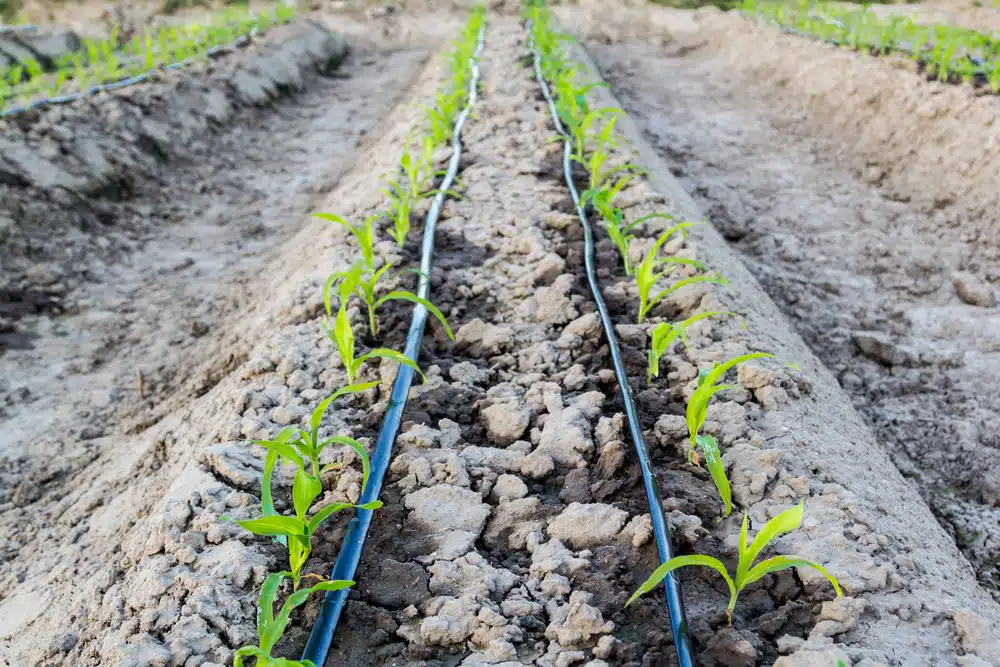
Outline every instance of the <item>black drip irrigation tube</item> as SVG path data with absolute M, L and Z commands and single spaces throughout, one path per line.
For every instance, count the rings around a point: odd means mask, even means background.
M 475 53 L 468 63 L 472 72 L 466 105 L 456 121 L 452 138 L 453 149 L 447 170 L 426 217 L 423 236 L 418 296 L 429 300 L 430 292 L 430 275 L 433 263 L 436 225 L 448 191 L 457 175 L 462 150 L 461 131 L 476 102 L 479 77 L 479 60 L 484 47 L 486 24 L 479 31 Z M 403 412 L 415 372 L 411 367 L 400 365 L 391 392 L 387 411 L 377 439 L 372 457 L 369 478 L 357 504 L 362 505 L 378 500 L 385 477 L 389 467 L 394 443 L 401 425 Z M 339 620 L 351 589 L 339 591 L 330 591 L 325 594 L 320 612 L 312 629 L 302 657 L 320 667 L 325 664 Z M 357 509 L 347 528 L 343 543 L 332 571 L 331 580 L 353 580 L 361 558 L 366 537 L 372 522 L 373 510 Z M 414 309 L 403 353 L 416 363 L 419 359 L 419 352 L 428 314 L 424 306 L 417 304 Z
M 633 442 L 643 478 L 660 562 L 664 563 L 672 558 L 672 551 L 669 526 L 665 515 L 657 477 L 654 471 L 642 430 L 637 407 L 630 386 L 611 317 L 601 293 L 595 270 L 595 255 L 592 229 L 580 200 L 572 175 L 571 140 L 560 119 L 549 87 L 542 74 L 540 56 L 535 46 L 530 20 L 526 26 L 529 33 L 529 48 L 533 57 L 534 71 L 557 132 L 562 137 L 564 146 L 563 169 L 565 181 L 569 189 L 577 215 L 584 231 L 585 250 L 584 255 L 587 280 L 597 307 L 609 348 L 617 381 L 620 386 Z M 694 667 L 693 653 L 680 582 L 673 571 L 665 577 L 664 582 L 669 616 L 679 667 Z
M 84 91 L 68 95 L 46 98 L 32 102 L 28 104 L 0 111 L 0 119 L 6 118 L 49 105 L 69 103 L 99 93 L 128 87 L 152 79 L 158 72 L 180 69 L 189 65 L 203 58 L 209 58 L 247 44 L 258 34 L 258 30 L 255 28 L 246 34 L 227 44 L 222 44 L 209 48 L 199 56 L 193 56 L 177 62 L 159 66 L 144 73 L 116 81 L 112 83 L 93 86 Z
M 21 32 L 34 32 L 38 30 L 38 26 L 30 24 L 25 24 L 21 25 L 0 25 L 0 35 Z

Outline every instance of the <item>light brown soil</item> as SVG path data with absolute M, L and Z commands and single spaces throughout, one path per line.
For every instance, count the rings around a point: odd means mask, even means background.
M 989 163 L 976 161 L 970 179 L 926 177 L 956 149 L 932 147 L 952 126 L 882 122 L 894 105 L 928 99 L 917 76 L 769 34 L 729 16 L 654 11 L 625 26 L 603 20 L 601 33 L 643 37 L 628 46 L 591 43 L 591 52 L 644 133 L 625 117 L 619 125 L 652 177 L 625 190 L 627 215 L 666 210 L 690 219 L 702 214 L 666 169 L 659 151 L 716 225 L 669 249 L 695 255 L 733 278 L 733 291 L 684 291 L 654 313 L 654 321 L 682 317 L 699 309 L 735 309 L 745 316 L 750 332 L 721 321 L 691 331 L 691 348 L 666 355 L 661 378 L 645 385 L 646 330 L 634 326 L 635 292 L 606 239 L 597 246 L 601 285 L 617 324 L 679 550 L 732 559 L 742 509 L 758 524 L 794 502 L 806 501 L 806 525 L 775 548 L 821 561 L 839 577 L 849 598 L 834 603 L 826 581 L 807 570 L 768 577 L 746 591 L 729 628 L 724 615 L 725 588 L 711 572 L 688 569 L 682 576 L 699 665 L 979 666 L 995 663 L 1000 612 L 927 507 L 992 510 L 982 501 L 985 485 L 970 474 L 957 495 L 945 496 L 943 486 L 960 469 L 952 443 L 915 438 L 898 447 L 875 417 L 923 415 L 966 436 L 967 415 L 942 416 L 938 396 L 978 401 L 950 343 L 919 333 L 947 313 L 987 360 L 985 312 L 956 302 L 940 260 L 984 274 L 997 256 L 986 246 Z M 392 168 L 440 77 L 437 59 L 421 70 L 427 42 L 447 43 L 456 19 L 390 14 L 370 23 L 332 19 L 359 39 L 374 32 L 417 45 L 409 51 L 358 54 L 342 69 L 353 78 L 321 83 L 209 142 L 199 190 L 177 172 L 151 206 L 181 206 L 177 219 L 108 267 L 108 280 L 77 287 L 78 312 L 26 320 L 41 336 L 24 342 L 51 351 L 12 350 L 3 359 L 35 393 L 11 392 L 4 450 L 3 559 L 0 580 L 0 653 L 12 666 L 155 665 L 216 667 L 254 637 L 255 589 L 285 559 L 280 548 L 222 518 L 259 514 L 260 451 L 247 441 L 273 435 L 346 380 L 320 324 L 322 283 L 354 256 L 344 231 L 303 217 L 312 208 L 363 217 L 383 206 L 379 175 Z M 420 355 L 428 381 L 413 388 L 380 510 L 331 661 L 349 666 L 664 667 L 674 664 L 662 600 L 655 594 L 624 610 L 624 601 L 656 563 L 645 518 L 648 512 L 592 300 L 582 274 L 582 234 L 571 208 L 548 115 L 525 57 L 524 32 L 514 19 L 491 16 L 480 99 L 464 135 L 460 200 L 448 201 L 439 230 L 431 294 L 459 335 L 454 345 L 432 324 Z M 698 368 L 748 350 L 772 351 L 801 365 L 801 373 L 775 370 L 758 390 L 735 392 L 711 406 L 707 427 L 723 444 L 738 510 L 723 522 L 711 480 L 684 459 L 683 407 Z M 395 366 L 369 364 L 360 379 L 383 379 L 382 388 L 333 404 L 322 431 L 375 439 Z M 123 310 L 135 312 L 101 319 L 109 334 L 80 381 L 38 373 L 44 361 L 72 357 L 53 331 L 89 332 L 94 313 Z M 916 351 L 916 364 L 889 369 L 855 354 L 850 333 L 862 326 L 898 335 L 883 346 L 895 354 Z M 321 529 L 309 571 L 327 574 L 343 537 L 345 515 Z M 350 457 L 330 451 L 347 469 L 328 478 L 326 501 L 354 501 L 360 478 Z M 862 142 L 832 141 L 847 128 L 881 143 L 881 190 L 858 178 L 876 151 Z M 398 348 L 405 336 L 409 307 L 385 306 L 379 343 Z M 316 598 L 298 614 L 279 653 L 296 657 L 319 606 Z M 839 88 L 814 77 L 825 62 L 832 77 L 850 74 L 859 99 L 839 97 L 840 115 L 820 115 Z M 400 268 L 414 265 L 421 233 L 418 224 L 404 249 L 384 241 L 378 251 Z M 952 88 L 934 95 L 975 120 L 984 110 Z M 156 400 L 131 404 L 127 398 L 137 368 L 161 368 L 141 377 Z M 959 220 L 934 200 L 943 196 L 982 206 Z M 899 162 L 907 142 L 888 129 L 922 130 L 918 153 Z M 52 421 L 30 431 L 40 403 L 63 404 Z M 598 27 L 576 9 L 560 15 L 584 34 Z M 109 397 L 102 406 L 78 399 L 80 386 Z M 816 86 L 804 103 L 788 93 L 798 81 Z M 980 235 L 945 245 L 951 225 Z M 286 510 L 289 476 L 278 476 L 278 508 Z M 85 439 L 66 424 L 100 427 L 100 436 Z M 892 234 L 905 229 L 920 244 L 901 248 Z M 901 468 L 908 461 L 916 484 L 900 477 L 881 445 Z M 865 119 L 868 80 L 879 113 Z M 836 379 L 886 443 L 877 442 Z M 163 261 L 181 251 L 195 263 Z M 149 278 L 151 265 L 177 267 Z M 206 225 L 210 205 L 223 225 Z M 799 80 L 791 61 L 814 75 Z

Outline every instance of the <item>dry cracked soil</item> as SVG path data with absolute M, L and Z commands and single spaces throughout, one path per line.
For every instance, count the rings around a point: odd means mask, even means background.
M 556 15 L 585 45 L 570 52 L 612 85 L 596 99 L 628 111 L 619 129 L 648 173 L 620 195 L 627 216 L 664 211 L 713 224 L 665 246 L 666 253 L 702 259 L 731 277 L 730 291 L 693 286 L 670 297 L 651 314 L 654 324 L 705 310 L 736 310 L 748 324 L 705 320 L 662 360 L 660 377 L 645 382 L 648 327 L 635 325 L 636 294 L 609 240 L 598 234 L 598 274 L 640 408 L 676 550 L 733 559 L 743 510 L 755 526 L 802 500 L 807 521 L 774 548 L 821 562 L 841 580 L 845 598 L 809 569 L 770 575 L 745 591 L 729 625 L 725 586 L 711 570 L 688 569 L 681 577 L 698 664 L 723 667 L 999 665 L 1000 503 L 992 369 L 998 367 L 994 283 L 999 277 L 994 201 L 1000 153 L 991 123 L 996 100 L 925 81 L 891 62 L 828 49 L 716 11 L 684 12 L 583 3 Z M 442 76 L 438 51 L 460 27 L 459 13 L 376 12 L 331 14 L 284 28 L 208 69 L 9 124 L 0 145 L 3 310 L 0 316 L 0 655 L 9 667 L 89 665 L 217 667 L 255 637 L 255 590 L 283 562 L 282 548 L 227 521 L 259 514 L 262 450 L 250 443 L 306 418 L 315 402 L 346 383 L 346 374 L 321 326 L 323 283 L 353 258 L 352 238 L 308 214 L 323 209 L 357 220 L 382 208 L 381 175 L 392 169 Z M 412 387 L 374 527 L 328 665 L 420 667 L 658 667 L 676 664 L 661 594 L 623 603 L 657 563 L 649 512 L 606 342 L 583 271 L 583 235 L 561 173 L 561 156 L 518 19 L 496 7 L 489 17 L 479 102 L 464 132 L 458 198 L 448 198 L 438 229 L 430 293 L 457 333 L 454 343 L 432 322 L 420 353 L 427 380 Z M 724 521 L 710 476 L 686 458 L 684 408 L 701 367 L 758 349 L 796 362 L 798 369 L 749 364 L 738 372 L 743 388 L 713 402 L 705 427 L 722 445 L 738 511 Z M 381 386 L 333 403 L 321 430 L 373 444 L 387 406 L 394 363 L 368 363 L 357 380 L 382 380 Z M 362 346 L 402 347 L 410 317 L 402 301 L 383 308 L 377 342 L 358 308 L 350 311 Z M 355 455 L 330 450 L 323 503 L 357 501 L 361 478 Z M 345 532 L 346 515 L 321 529 L 308 571 L 328 573 Z M 301 608 L 277 652 L 296 657 L 319 610 L 318 596 Z M 401 269 L 419 263 L 420 224 L 403 247 L 381 240 L 377 253 Z M 278 510 L 287 509 L 291 474 L 277 475 Z M 652 245 L 657 229 L 640 230 L 635 253 Z M 401 272 L 390 282 L 412 290 L 415 276 Z

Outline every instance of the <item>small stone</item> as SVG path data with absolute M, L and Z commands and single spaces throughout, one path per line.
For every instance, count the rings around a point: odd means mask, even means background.
M 751 364 L 741 364 L 738 368 L 738 376 L 739 384 L 745 388 L 751 390 L 759 389 L 772 384 L 774 379 L 774 373 L 767 369 Z
M 608 442 L 602 449 L 600 456 L 597 462 L 596 469 L 597 476 L 605 480 L 613 478 L 624 463 L 625 457 L 625 452 L 623 443 L 619 441 Z
M 498 478 L 491 492 L 491 497 L 498 502 L 502 499 L 517 499 L 524 498 L 528 493 L 528 489 L 525 483 L 518 477 L 507 474 L 502 474 Z
M 481 369 L 470 362 L 464 361 L 453 366 L 449 371 L 449 377 L 454 381 L 471 386 L 485 384 L 489 379 L 490 375 L 490 371 L 486 369 Z
M 917 358 L 913 351 L 893 341 L 884 333 L 876 331 L 854 331 L 851 335 L 855 347 L 864 355 L 876 361 L 889 365 L 895 365 L 906 366 L 912 364 Z
M 569 579 L 567 577 L 553 573 L 549 573 L 541 582 L 540 587 L 543 593 L 547 596 L 551 598 L 563 596 L 569 594 L 571 590 Z
M 555 467 L 553 459 L 546 454 L 536 451 L 525 456 L 520 471 L 522 475 L 531 479 L 536 480 L 542 479 L 553 472 Z
M 271 421 L 276 424 L 284 426 L 291 424 L 297 420 L 297 417 L 295 413 L 282 405 L 273 409 L 271 413 Z
M 972 305 L 983 307 L 991 307 L 996 305 L 996 296 L 992 287 L 977 276 L 969 272 L 959 271 L 951 274 L 951 281 L 959 297 L 965 302 Z
M 738 631 L 730 627 L 717 632 L 707 644 L 707 651 L 714 659 L 716 663 L 730 667 L 754 667 L 757 663 L 757 654 L 752 644 L 746 639 L 740 635 Z
M 530 412 L 526 407 L 512 401 L 503 401 L 489 406 L 480 412 L 480 418 L 486 428 L 490 441 L 501 445 L 511 444 L 519 439 L 527 428 L 530 422 Z
M 587 468 L 577 468 L 567 473 L 564 479 L 563 487 L 558 497 L 566 503 L 588 503 L 592 500 L 590 488 L 590 480 Z
M 578 549 L 588 548 L 605 545 L 612 543 L 628 518 L 628 513 L 607 504 L 590 504 L 572 503 L 548 525 L 548 534 Z
M 594 657 L 602 660 L 606 660 L 613 657 L 615 650 L 616 641 L 614 637 L 610 635 L 605 635 L 601 637 L 593 651 Z

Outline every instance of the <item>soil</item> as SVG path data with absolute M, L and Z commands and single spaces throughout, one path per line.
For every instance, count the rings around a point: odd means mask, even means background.
M 837 82 L 853 75 L 852 67 L 864 66 L 885 77 L 891 65 L 842 57 L 832 60 L 822 47 L 782 37 L 772 55 L 764 53 L 749 31 L 741 41 L 738 19 L 705 15 L 697 29 L 666 49 L 611 46 L 594 50 L 601 68 L 700 207 L 740 253 L 760 282 L 843 386 L 904 474 L 911 478 L 975 567 L 983 583 L 1000 594 L 997 546 L 1000 542 L 1000 509 L 995 474 L 1000 449 L 989 425 L 1000 404 L 988 387 L 1000 361 L 994 332 L 999 321 L 996 309 L 963 302 L 952 281 L 954 272 L 970 270 L 988 282 L 1000 279 L 995 233 L 998 222 L 994 205 L 978 207 L 968 191 L 995 187 L 995 176 L 964 185 L 962 195 L 929 197 L 945 179 L 930 179 L 930 165 L 921 158 L 931 142 L 909 141 L 916 158 L 888 173 L 868 155 L 852 155 L 853 147 L 795 94 L 797 81 L 789 82 L 772 66 L 791 49 L 800 69 L 822 59 L 828 87 L 823 101 L 836 107 L 840 126 L 858 124 L 872 112 L 853 97 L 832 92 Z M 956 100 L 961 93 L 893 71 L 895 87 L 883 93 L 886 97 L 945 96 Z M 914 138 L 969 126 L 956 117 L 913 128 Z M 669 72 L 670 87 L 654 85 L 651 72 Z M 961 143 L 951 143 L 952 155 L 974 157 Z M 972 102 L 995 111 L 998 104 L 989 98 Z M 782 103 L 774 104 L 778 86 L 782 86 Z M 988 128 L 969 142 L 985 141 Z
M 979 280 L 992 280 L 990 150 L 960 178 L 920 180 L 943 151 L 930 145 L 950 127 L 925 127 L 916 159 L 890 161 L 906 142 L 886 133 L 877 184 L 862 141 L 836 143 L 836 127 L 888 128 L 842 98 L 834 129 L 805 113 L 834 93 L 832 84 L 804 97 L 789 93 L 797 66 L 875 77 L 886 104 L 930 95 L 919 76 L 777 36 L 717 12 L 623 11 L 614 21 L 590 5 L 559 15 L 581 35 L 604 35 L 587 46 L 615 91 L 594 91 L 600 104 L 627 107 L 619 128 L 650 174 L 621 193 L 627 216 L 665 210 L 692 220 L 708 214 L 714 225 L 666 248 L 725 269 L 733 290 L 690 288 L 653 311 L 653 324 L 709 309 L 736 310 L 750 327 L 710 320 L 690 330 L 690 348 L 665 355 L 660 378 L 645 384 L 647 328 L 635 325 L 635 292 L 608 240 L 598 242 L 599 275 L 622 345 L 661 485 L 676 550 L 733 559 L 743 510 L 755 526 L 802 500 L 807 522 L 773 548 L 819 561 L 838 576 L 847 596 L 836 600 L 826 579 L 806 569 L 769 576 L 745 591 L 729 626 L 724 583 L 707 569 L 681 572 L 691 631 L 701 665 L 997 665 L 1000 609 L 977 582 L 992 585 L 985 540 L 978 551 L 960 538 L 993 510 L 981 475 L 991 446 L 969 427 L 994 409 L 970 364 L 990 364 L 989 309 L 959 302 L 950 274 L 968 299 L 985 299 Z M 355 255 L 345 230 L 308 217 L 316 209 L 360 219 L 384 206 L 380 176 L 393 168 L 442 75 L 434 51 L 457 31 L 457 16 L 388 13 L 330 17 L 354 49 L 333 77 L 310 73 L 293 97 L 238 107 L 223 126 L 197 132 L 166 164 L 140 177 L 121 203 L 90 193 L 101 206 L 129 206 L 127 241 L 103 256 L 86 233 L 72 261 L 50 258 L 10 273 L 48 288 L 74 276 L 54 305 L 19 314 L 2 363 L 11 370 L 2 430 L 0 653 L 9 665 L 230 665 L 234 649 L 254 641 L 255 594 L 266 574 L 283 566 L 282 549 L 226 520 L 258 516 L 262 451 L 249 443 L 304 419 L 317 401 L 347 381 L 322 327 L 322 284 Z M 463 135 L 459 199 L 449 199 L 439 223 L 431 295 L 457 333 L 454 344 L 431 322 L 419 359 L 428 379 L 411 390 L 383 499 L 329 664 L 485 667 L 658 667 L 676 664 L 662 596 L 653 594 L 624 609 L 626 598 L 657 564 L 646 502 L 598 318 L 583 274 L 582 235 L 561 172 L 561 157 L 517 19 L 491 14 L 482 66 L 481 99 Z M 739 373 L 746 388 L 713 403 L 706 427 L 723 445 L 737 509 L 724 521 L 710 476 L 685 460 L 684 404 L 700 368 L 752 349 L 777 353 L 801 370 L 766 365 Z M 321 431 L 375 442 L 395 368 L 370 362 L 356 381 L 382 379 L 381 387 L 334 403 Z M 380 312 L 380 336 L 363 335 L 366 317 L 351 310 L 361 346 L 402 347 L 410 307 L 391 301 Z M 356 457 L 330 450 L 343 469 L 328 475 L 324 502 L 355 502 L 361 489 Z M 326 575 L 337 555 L 348 515 L 340 513 L 318 532 L 309 572 Z M 321 602 L 318 595 L 298 612 L 278 652 L 298 655 Z M 399 269 L 418 263 L 421 232 L 417 223 L 404 248 L 384 240 L 377 252 Z M 932 95 L 973 119 L 987 110 L 955 87 Z M 291 474 L 277 478 L 278 510 L 286 510 Z M 413 288 L 414 276 L 402 272 L 386 285 Z M 102 272 L 71 269 L 100 259 Z M 636 244 L 652 244 L 652 228 Z

